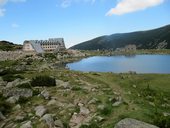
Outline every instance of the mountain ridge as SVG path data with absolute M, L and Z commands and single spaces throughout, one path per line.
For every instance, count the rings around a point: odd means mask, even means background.
M 111 49 L 115 50 L 117 48 L 124 47 L 127 45 L 131 44 L 135 44 L 136 45 L 138 49 L 161 49 L 165 48 L 166 49 L 170 49 L 170 25 L 167 25 L 162 27 L 149 30 L 142 31 L 138 31 L 126 33 L 117 33 L 109 35 L 100 36 L 95 38 L 91 40 L 86 41 L 70 47 L 70 49 L 87 50 L 94 50 L 101 49 L 99 50 L 106 49 Z

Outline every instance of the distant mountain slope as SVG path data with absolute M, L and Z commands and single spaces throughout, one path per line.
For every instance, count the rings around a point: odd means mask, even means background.
M 156 29 L 145 31 L 141 31 L 129 33 L 115 34 L 110 35 L 108 36 L 104 36 L 98 37 L 94 39 L 81 43 L 71 47 L 70 49 L 90 50 L 105 49 L 114 49 L 118 48 L 123 47 L 129 44 L 134 44 L 136 45 L 138 49 L 152 49 L 163 48 L 170 49 L 170 25 L 169 25 Z
M 0 41 L 0 51 L 11 51 L 15 50 L 22 49 L 22 45 L 18 45 L 8 41 Z

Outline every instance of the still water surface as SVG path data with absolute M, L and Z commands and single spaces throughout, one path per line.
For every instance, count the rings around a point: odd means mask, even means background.
M 67 67 L 71 70 L 87 72 L 91 71 L 98 72 L 106 72 L 123 73 L 131 71 L 135 71 L 138 73 L 157 73 L 170 74 L 170 55 L 136 55 L 134 56 L 96 56 L 83 59 L 77 62 L 75 62 L 67 64 Z

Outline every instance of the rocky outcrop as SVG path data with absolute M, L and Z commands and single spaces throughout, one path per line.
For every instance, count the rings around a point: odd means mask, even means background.
M 144 122 L 136 120 L 136 119 L 127 118 L 125 119 L 124 119 L 117 123 L 114 128 L 158 128 L 158 127 Z
M 0 51 L 0 61 L 9 60 L 16 60 L 23 57 L 24 55 L 25 57 L 25 53 L 21 51 Z

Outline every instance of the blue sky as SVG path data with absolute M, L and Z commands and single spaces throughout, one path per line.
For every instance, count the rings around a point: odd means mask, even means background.
M 136 31 L 141 30 L 146 30 L 155 28 L 170 24 L 170 0 L 0 0 L 0 40 L 6 40 L 11 41 L 15 43 L 22 44 L 24 40 L 35 39 L 47 39 L 53 37 L 63 37 L 65 40 L 66 46 L 69 47 L 75 44 L 97 37 L 97 36 L 108 35 L 115 33 L 119 33 Z

